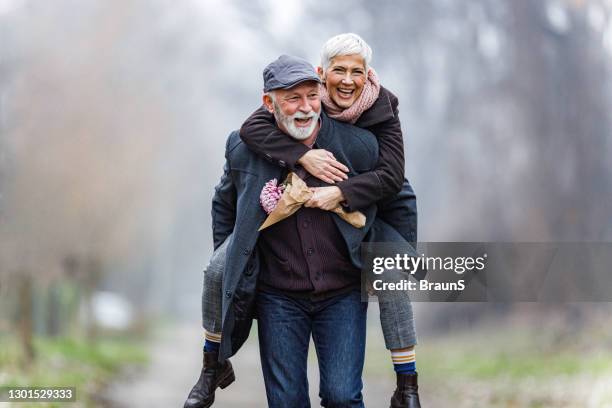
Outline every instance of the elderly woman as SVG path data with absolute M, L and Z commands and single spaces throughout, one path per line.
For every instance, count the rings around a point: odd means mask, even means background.
M 366 42 L 356 34 L 346 33 L 331 38 L 323 45 L 318 72 L 323 84 L 320 89 L 322 104 L 328 116 L 369 130 L 376 136 L 379 146 L 378 166 L 372 171 L 348 178 L 348 168 L 338 161 L 332 153 L 323 149 L 311 148 L 283 134 L 275 125 L 275 117 L 263 107 L 254 112 L 241 127 L 240 136 L 252 151 L 292 171 L 300 166 L 330 186 L 313 189 L 315 193 L 306 206 L 329 210 L 341 204 L 349 211 L 355 211 L 394 196 L 401 190 L 404 183 L 404 162 L 403 139 L 398 113 L 398 99 L 380 83 L 375 71 L 370 65 L 372 51 Z M 391 352 L 391 358 L 397 377 L 397 387 L 391 399 L 391 407 L 420 407 L 418 391 L 415 353 L 416 337 L 410 301 L 406 295 L 387 301 L 380 300 L 380 318 L 386 345 Z M 215 387 L 229 385 L 234 378 L 230 362 L 218 363 L 215 358 L 222 336 L 220 322 L 220 303 L 209 300 L 220 294 L 220 274 L 211 272 L 222 269 L 221 264 L 206 274 L 203 308 L 205 334 L 204 365 L 200 379 L 192 391 L 185 407 L 207 407 L 213 404 Z M 407 242 L 416 242 L 416 201 L 412 207 L 405 210 L 412 212 L 413 223 L 407 228 L 403 226 L 397 230 Z M 210 264 L 219 263 L 218 248 Z M 385 219 L 389 224 L 393 225 L 393 219 Z

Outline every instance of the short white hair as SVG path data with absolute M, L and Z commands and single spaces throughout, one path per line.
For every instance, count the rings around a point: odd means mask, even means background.
M 372 56 L 372 51 L 370 47 L 359 35 L 352 33 L 344 33 L 335 36 L 327 40 L 323 46 L 321 52 L 321 66 L 326 71 L 330 64 L 332 59 L 338 56 L 352 55 L 357 54 L 363 58 L 366 71 L 367 72 Z

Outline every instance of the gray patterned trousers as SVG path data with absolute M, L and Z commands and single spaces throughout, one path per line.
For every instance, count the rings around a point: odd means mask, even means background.
M 405 290 L 396 292 L 387 293 L 379 298 L 380 320 L 385 342 L 386 348 L 391 350 L 409 347 L 417 344 L 417 340 L 412 307 L 408 294 Z M 212 255 L 209 265 L 204 272 L 202 302 L 203 329 L 211 333 L 222 333 L 222 283 L 226 251 L 231 235 Z M 408 275 L 398 271 L 396 279 L 407 279 Z

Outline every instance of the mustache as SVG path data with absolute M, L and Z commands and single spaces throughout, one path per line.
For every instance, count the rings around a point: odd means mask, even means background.
M 304 119 L 315 118 L 319 115 L 317 113 L 313 111 L 309 113 L 305 114 L 307 113 L 300 112 L 298 111 L 291 116 L 291 119 Z

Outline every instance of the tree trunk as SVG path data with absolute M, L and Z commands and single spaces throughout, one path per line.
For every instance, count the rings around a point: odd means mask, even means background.
M 46 299 L 46 334 L 51 337 L 57 337 L 61 332 L 63 320 L 61 302 L 60 303 L 61 288 L 58 284 L 52 283 L 48 288 Z
M 24 365 L 30 365 L 35 357 L 35 353 L 33 343 L 33 286 L 32 277 L 28 274 L 24 274 L 19 277 L 19 316 L 18 331 L 20 340 L 24 354 Z
M 93 307 L 93 295 L 97 287 L 101 277 L 101 264 L 97 259 L 93 258 L 88 261 L 84 285 L 84 299 L 86 307 L 86 318 L 87 322 L 86 331 L 86 336 L 90 343 L 95 343 L 98 336 L 98 330 Z

